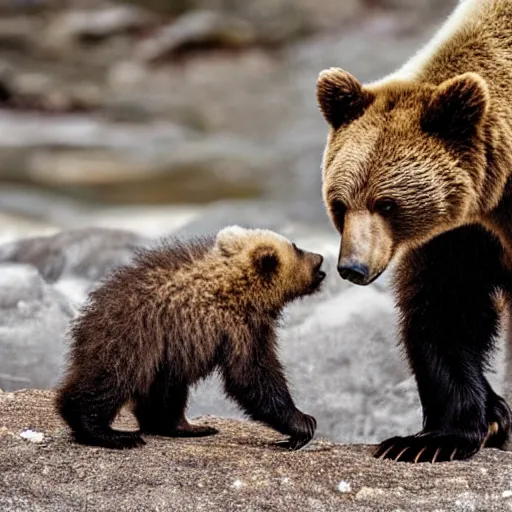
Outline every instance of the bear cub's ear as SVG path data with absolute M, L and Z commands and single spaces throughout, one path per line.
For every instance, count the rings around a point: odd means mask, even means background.
M 374 94 L 364 89 L 361 83 L 349 73 L 340 68 L 330 68 L 321 72 L 317 80 L 317 98 L 320 109 L 327 122 L 335 129 L 337 129 L 353 121 L 363 114 L 366 109 L 374 100 Z
M 216 238 L 216 246 L 223 256 L 228 257 L 232 256 L 243 250 L 244 244 L 246 244 L 246 240 L 249 235 L 249 231 L 246 229 L 237 225 L 233 225 L 225 227 L 218 232 Z
M 257 270 L 259 274 L 267 278 L 271 277 L 277 272 L 279 265 L 279 258 L 277 252 L 274 247 L 268 246 L 263 246 L 255 249 L 252 253 L 252 261 L 254 266 Z
M 426 132 L 438 135 L 446 139 L 456 140 L 465 138 L 473 134 L 486 115 L 489 104 L 489 93 L 487 83 L 477 73 L 465 73 L 441 83 L 434 92 L 432 97 L 425 110 L 421 122 L 421 126 Z

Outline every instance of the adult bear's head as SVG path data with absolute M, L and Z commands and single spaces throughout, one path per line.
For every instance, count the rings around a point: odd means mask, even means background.
M 487 84 L 478 74 L 470 73 L 457 76 L 438 85 L 394 80 L 365 87 L 347 72 L 337 68 L 322 71 L 318 79 L 317 92 L 320 108 L 330 128 L 323 160 L 323 197 L 330 218 L 342 237 L 338 266 L 340 276 L 358 284 L 369 284 L 381 274 L 397 252 L 419 246 L 439 234 L 469 222 L 481 211 L 486 161 L 484 128 L 490 102 Z M 483 198 L 488 205 L 499 200 L 495 198 Z

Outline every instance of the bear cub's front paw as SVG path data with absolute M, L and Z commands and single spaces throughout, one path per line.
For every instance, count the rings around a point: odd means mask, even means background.
M 293 423 L 289 426 L 290 436 L 288 439 L 284 439 L 276 442 L 275 445 L 280 448 L 294 451 L 299 450 L 305 447 L 313 440 L 317 425 L 316 419 L 312 416 L 303 413 L 297 410 Z

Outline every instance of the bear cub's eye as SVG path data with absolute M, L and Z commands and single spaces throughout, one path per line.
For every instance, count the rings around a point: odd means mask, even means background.
M 389 216 L 393 214 L 397 209 L 397 202 L 390 198 L 384 198 L 376 201 L 374 205 L 374 210 L 384 216 Z

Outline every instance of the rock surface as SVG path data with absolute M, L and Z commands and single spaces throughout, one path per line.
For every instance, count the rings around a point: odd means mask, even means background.
M 293 453 L 279 451 L 270 444 L 280 437 L 274 432 L 250 422 L 228 421 L 206 416 L 195 421 L 212 424 L 221 431 L 217 436 L 200 439 L 184 439 L 146 438 L 147 445 L 137 450 L 120 452 L 81 446 L 72 443 L 66 431 L 53 410 L 52 393 L 33 390 L 15 393 L 0 393 L 0 509 L 5 512 L 104 511 L 186 511 L 228 512 L 239 510 L 255 512 L 293 510 L 298 511 L 391 512 L 512 511 L 512 453 L 486 449 L 469 462 L 412 465 L 375 460 L 371 455 L 372 447 L 361 445 L 347 446 L 316 440 L 305 451 Z M 131 416 L 123 413 L 115 427 L 133 429 L 135 425 Z
M 190 49 L 197 51 L 202 48 L 229 48 L 233 49 L 242 48 L 255 44 L 256 40 L 251 26 L 243 20 L 227 16 L 219 12 L 204 10 L 197 10 L 183 16 L 178 20 L 162 28 L 150 39 L 142 42 L 135 50 L 136 58 L 147 62 L 155 62 L 185 52 Z

